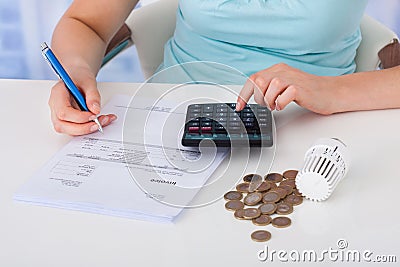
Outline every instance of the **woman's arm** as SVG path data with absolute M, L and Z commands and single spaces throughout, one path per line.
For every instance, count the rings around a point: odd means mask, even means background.
M 81 135 L 96 131 L 96 125 L 91 121 L 94 115 L 100 113 L 100 97 L 95 78 L 100 68 L 102 60 L 104 56 L 106 48 L 109 42 L 138 2 L 138 0 L 118 0 L 113 1 L 105 0 L 75 0 L 62 17 L 57 25 L 53 34 L 52 45 L 52 49 L 67 71 L 82 92 L 86 98 L 87 106 L 91 112 L 83 112 L 76 108 L 71 100 L 68 92 L 61 80 L 53 87 L 49 101 L 49 105 L 51 110 L 51 115 L 54 127 L 57 132 L 75 135 Z M 108 116 L 103 116 L 99 118 L 102 125 L 107 125 L 116 118 L 113 114 Z
M 246 83 L 240 93 L 238 99 L 238 110 L 241 110 L 253 94 L 256 102 L 261 105 L 267 106 L 271 109 L 282 110 L 292 101 L 314 112 L 322 114 L 329 114 L 350 111 L 395 108 L 400 108 L 400 66 L 389 69 L 376 71 L 358 73 L 334 77 L 320 76 L 312 75 L 291 67 L 284 64 L 278 64 L 269 68 L 253 74 Z

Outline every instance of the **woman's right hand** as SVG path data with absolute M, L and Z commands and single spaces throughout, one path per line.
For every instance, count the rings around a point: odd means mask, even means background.
M 58 81 L 52 88 L 50 97 L 48 102 L 51 112 L 51 119 L 56 132 L 75 136 L 88 134 L 98 131 L 98 126 L 93 121 L 100 112 L 100 96 L 95 77 L 89 68 L 73 66 L 68 72 L 74 82 L 80 90 L 85 98 L 87 106 L 90 111 L 91 112 L 81 111 L 77 105 L 62 81 Z M 114 114 L 110 114 L 106 115 L 102 115 L 98 119 L 103 128 L 108 125 L 117 118 Z

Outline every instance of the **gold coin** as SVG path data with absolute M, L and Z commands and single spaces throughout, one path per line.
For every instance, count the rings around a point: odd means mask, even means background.
M 232 200 L 230 201 L 229 201 L 225 203 L 225 207 L 227 210 L 234 211 L 241 209 L 245 208 L 244 207 L 244 203 L 239 200 Z
M 249 206 L 253 206 L 258 204 L 262 199 L 262 194 L 258 192 L 252 192 L 254 193 L 249 193 L 244 199 L 244 203 Z
M 281 217 L 274 217 L 276 218 L 272 219 L 272 222 L 271 222 L 273 226 L 279 228 L 283 228 L 287 227 L 291 225 L 291 219 L 287 217 L 279 216 Z
M 244 182 L 249 183 L 253 181 L 254 180 L 259 180 L 261 179 L 262 181 L 262 176 L 257 174 L 248 174 L 244 176 L 243 179 Z
M 270 173 L 265 176 L 265 181 L 270 181 L 276 183 L 281 182 L 283 180 L 283 176 L 281 174 L 277 173 Z
M 242 210 L 244 210 L 244 211 L 243 215 L 244 219 L 248 219 L 248 220 L 256 218 L 260 216 L 261 214 L 260 210 L 255 208 L 247 208 Z
M 283 175 L 284 178 L 287 179 L 291 180 L 295 180 L 296 176 L 297 176 L 298 172 L 297 170 L 288 170 L 284 172 Z
M 239 209 L 234 212 L 234 217 L 239 220 L 243 220 L 245 219 L 244 216 L 244 209 Z
M 287 215 L 292 213 L 293 211 L 293 206 L 287 203 L 283 202 L 277 204 L 276 213 L 280 215 Z
M 253 224 L 259 226 L 265 226 L 271 223 L 272 219 L 269 215 L 263 214 L 258 217 L 259 218 L 252 219 Z
M 303 197 L 297 195 L 291 194 L 293 195 L 288 195 L 284 200 L 284 202 L 288 203 L 294 206 L 302 204 L 303 200 Z
M 272 189 L 271 191 L 278 193 L 278 194 L 280 198 L 281 199 L 285 197 L 286 197 L 287 194 L 285 189 L 283 189 L 279 187 Z
M 280 197 L 278 193 L 273 191 L 269 191 L 263 195 L 263 197 L 262 201 L 265 203 L 274 203 L 280 200 Z
M 230 191 L 228 192 L 224 195 L 224 199 L 227 200 L 241 200 L 243 196 L 244 195 L 240 192 L 234 191 Z
M 252 240 L 253 240 L 257 242 L 265 242 L 271 239 L 271 233 L 267 231 L 263 230 L 259 230 L 254 232 L 251 235 Z
M 264 192 L 268 191 L 271 187 L 271 183 L 265 181 L 263 182 L 262 182 L 258 188 L 255 190 L 258 192 Z
M 269 215 L 273 214 L 276 210 L 277 209 L 277 205 L 274 203 L 266 203 L 262 204 L 259 208 L 259 209 L 261 213 L 261 214 L 265 214 Z
M 237 185 L 236 188 L 237 191 L 243 193 L 249 193 L 249 183 L 241 183 Z

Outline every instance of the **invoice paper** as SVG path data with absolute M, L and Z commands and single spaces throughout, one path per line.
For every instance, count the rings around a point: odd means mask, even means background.
M 153 100 L 144 98 L 131 104 L 129 96 L 117 95 L 101 110 L 105 113 L 115 113 L 119 119 L 104 129 L 104 134 L 98 133 L 74 138 L 57 153 L 20 188 L 14 196 L 15 200 L 33 204 L 145 220 L 164 222 L 170 222 L 187 206 L 226 156 L 228 150 L 218 150 L 209 153 L 193 148 L 185 148 L 180 145 L 180 133 L 185 121 L 185 110 L 178 111 L 174 109 L 175 103 L 159 102 L 155 105 Z M 134 112 L 125 114 L 128 109 L 134 109 Z M 124 121 L 125 115 L 130 122 Z

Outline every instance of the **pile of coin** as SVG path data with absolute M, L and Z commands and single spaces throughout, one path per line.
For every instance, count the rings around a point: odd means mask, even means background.
M 225 194 L 224 198 L 227 202 L 224 204 L 226 209 L 234 212 L 234 218 L 241 220 L 251 220 L 254 225 L 261 226 L 271 225 L 277 228 L 284 228 L 291 225 L 291 219 L 281 215 L 288 215 L 292 213 L 295 206 L 302 204 L 303 197 L 296 187 L 295 180 L 298 170 L 286 170 L 283 174 L 275 173 L 269 173 L 263 177 L 257 174 L 248 174 L 243 177 L 243 182 L 236 186 L 236 191 L 230 191 Z M 268 241 L 271 237 L 271 232 L 264 230 L 257 230 L 251 234 L 251 238 L 255 241 L 262 242 Z

